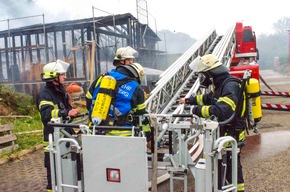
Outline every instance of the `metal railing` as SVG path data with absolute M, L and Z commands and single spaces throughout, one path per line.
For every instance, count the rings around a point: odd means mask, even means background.
M 185 82 L 189 82 L 189 78 L 192 73 L 191 69 L 189 68 L 189 64 L 199 55 L 203 55 L 211 45 L 214 41 L 217 35 L 215 30 L 211 30 L 211 31 L 198 41 L 187 51 L 178 59 L 165 71 L 160 75 L 160 80 L 156 83 L 156 87 L 151 91 L 150 96 L 146 101 L 145 104 L 149 113 L 159 113 L 164 112 L 164 107 L 172 105 L 168 103 L 170 98 L 176 97 L 176 93 L 181 87 L 185 86 Z

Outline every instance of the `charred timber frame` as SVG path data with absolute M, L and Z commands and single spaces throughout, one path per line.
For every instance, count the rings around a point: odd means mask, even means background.
M 156 66 L 156 55 L 158 51 L 155 44 L 161 39 L 151 29 L 142 24 L 134 17 L 129 13 L 114 16 L 114 23 L 112 16 L 106 16 L 75 20 L 57 22 L 53 23 L 32 25 L 0 31 L 0 84 L 9 84 L 13 85 L 15 90 L 31 93 L 36 93 L 42 83 L 40 76 L 44 64 L 59 59 L 66 61 L 72 65 L 69 69 L 67 75 L 68 82 L 78 82 L 86 86 L 89 81 L 88 60 L 93 51 L 95 55 L 93 62 L 95 66 L 93 74 L 95 78 L 100 74 L 106 72 L 108 69 L 113 67 L 112 62 L 116 51 L 119 47 L 126 46 L 131 46 L 139 52 L 139 57 L 135 60 L 148 67 Z M 94 31 L 96 35 L 95 42 L 95 50 L 91 50 L 93 45 L 91 43 L 94 38 Z M 95 32 L 93 25 L 95 20 Z

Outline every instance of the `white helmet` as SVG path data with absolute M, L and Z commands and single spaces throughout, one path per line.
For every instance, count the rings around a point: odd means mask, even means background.
M 53 81 L 58 75 L 66 73 L 69 66 L 69 63 L 63 62 L 65 61 L 57 60 L 56 62 L 52 62 L 47 64 L 43 67 L 43 73 L 41 73 L 41 77 L 43 81 Z
M 207 54 L 202 57 L 198 56 L 189 66 L 194 72 L 205 72 L 215 68 L 223 64 L 218 60 L 216 56 L 212 54 Z
M 132 58 L 138 57 L 138 52 L 131 47 L 129 46 L 125 47 L 122 47 L 117 50 L 115 56 L 114 60 L 123 60 L 131 58 L 134 59 Z

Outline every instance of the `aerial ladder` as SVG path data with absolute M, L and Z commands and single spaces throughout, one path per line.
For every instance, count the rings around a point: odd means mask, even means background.
M 238 150 L 236 140 L 229 136 L 219 137 L 219 127 L 223 122 L 218 122 L 214 119 L 203 119 L 190 113 L 190 107 L 177 104 L 180 97 L 186 97 L 209 91 L 200 87 L 199 80 L 189 67 L 191 63 L 197 56 L 211 53 L 216 55 L 225 66 L 230 67 L 236 46 L 236 26 L 231 26 L 223 36 L 218 36 L 215 29 L 212 29 L 200 39 L 191 47 L 165 71 L 161 74 L 158 82 L 145 103 L 151 123 L 151 131 L 154 141 L 150 150 L 146 150 L 146 139 L 140 127 L 94 126 L 88 126 L 83 123 L 73 123 L 63 124 L 61 119 L 52 119 L 50 124 L 55 130 L 54 135 L 50 135 L 48 148 L 51 156 L 51 167 L 55 167 L 52 171 L 53 191 L 87 191 L 133 191 L 157 191 L 158 180 L 160 180 L 159 171 L 168 172 L 162 176 L 170 180 L 170 192 L 174 191 L 174 180 L 180 180 L 184 181 L 184 191 L 188 191 L 187 174 L 192 173 L 195 179 L 195 191 L 199 192 L 224 191 L 237 191 L 237 172 L 236 168 Z M 221 181 L 222 173 L 219 168 L 225 150 L 232 150 L 232 180 L 227 184 Z M 100 131 L 113 129 L 132 131 L 132 137 L 117 137 L 95 134 Z M 78 135 L 70 135 L 64 130 L 67 128 L 78 128 L 82 134 Z M 233 145 L 230 149 L 223 147 L 228 141 Z M 242 78 L 248 79 L 251 73 L 247 71 Z M 188 120 L 193 119 L 191 124 Z

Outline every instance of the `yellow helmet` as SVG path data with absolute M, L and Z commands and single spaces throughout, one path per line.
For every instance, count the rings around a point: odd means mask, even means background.
M 212 54 L 208 54 L 201 57 L 199 56 L 194 60 L 193 61 L 189 66 L 194 72 L 205 72 L 215 68 L 223 64 L 218 60 L 216 56 Z
M 124 68 L 131 73 L 134 77 L 135 78 L 136 78 L 139 84 L 140 84 L 145 74 L 145 71 L 141 64 L 137 63 L 133 63 L 129 65 L 121 65 L 116 68 L 122 67 L 123 68 Z
M 145 74 L 145 71 L 141 64 L 137 63 L 133 63 L 129 65 L 131 66 L 136 70 L 138 74 L 138 78 L 140 82 L 141 82 Z
M 41 77 L 43 81 L 53 81 L 58 75 L 66 73 L 69 66 L 69 63 L 63 62 L 65 61 L 58 60 L 55 62 L 51 62 L 47 64 L 43 67 L 43 73 L 41 73 Z
M 131 47 L 129 46 L 125 47 L 122 47 L 117 50 L 115 56 L 114 60 L 123 60 L 131 58 L 133 59 L 138 56 L 138 52 Z

